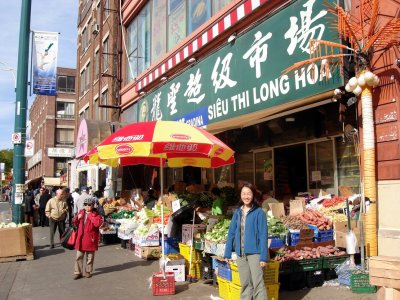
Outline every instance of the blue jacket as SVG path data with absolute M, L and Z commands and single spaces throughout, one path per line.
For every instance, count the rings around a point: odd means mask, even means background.
M 267 222 L 265 212 L 260 208 L 252 207 L 248 213 L 246 218 L 244 239 L 244 254 L 260 254 L 260 261 L 267 262 L 267 252 L 268 248 L 267 241 Z M 241 255 L 240 230 L 240 226 L 242 214 L 242 209 L 238 207 L 235 211 L 231 221 L 228 233 L 224 257 L 230 259 L 233 251 L 238 255 Z

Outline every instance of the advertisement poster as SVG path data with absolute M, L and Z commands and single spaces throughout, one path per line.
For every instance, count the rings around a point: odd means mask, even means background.
M 167 23 L 166 18 L 166 9 L 167 1 L 163 0 L 153 0 L 152 19 L 152 62 L 156 61 L 162 54 L 166 53 L 166 29 L 164 25 Z
M 168 50 L 172 49 L 176 45 L 186 37 L 186 4 L 185 0 L 170 0 L 169 3 L 169 9 L 168 16 L 169 14 L 168 24 L 169 28 L 168 29 L 169 34 L 168 35 Z
M 270 159 L 264 161 L 264 176 L 263 176 L 265 181 L 271 181 L 273 178 L 273 167 L 272 160 Z
M 56 75 L 57 65 L 58 43 L 58 32 L 39 32 L 35 31 L 33 35 L 33 50 L 32 54 L 33 64 L 33 94 L 56 96 Z
M 189 3 L 189 14 L 188 18 L 189 26 L 189 33 L 192 33 L 194 31 L 204 23 L 211 17 L 210 0 L 190 0 Z

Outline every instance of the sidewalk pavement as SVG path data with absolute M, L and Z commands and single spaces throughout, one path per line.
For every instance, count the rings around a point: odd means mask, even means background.
M 48 300 L 81 299 L 88 300 L 115 299 L 119 300 L 130 299 L 182 299 L 186 300 L 195 299 L 210 299 L 210 295 L 218 296 L 218 289 L 201 281 L 194 283 L 176 283 L 176 295 L 154 297 L 149 286 L 149 279 L 154 271 L 159 271 L 158 261 L 147 261 L 137 258 L 132 251 L 121 248 L 119 244 L 107 245 L 102 245 L 96 253 L 94 264 L 94 272 L 92 278 L 84 278 L 77 280 L 73 280 L 73 268 L 76 251 L 67 250 L 58 245 L 53 249 L 49 249 L 49 227 L 34 227 L 33 232 L 35 251 L 35 259 L 31 261 L 23 261 L 0 263 L 0 300 Z M 324 287 L 291 292 L 281 292 L 279 299 L 283 300 L 312 299 L 324 299 L 371 300 L 376 299 L 376 295 L 359 295 L 351 293 L 347 287 Z

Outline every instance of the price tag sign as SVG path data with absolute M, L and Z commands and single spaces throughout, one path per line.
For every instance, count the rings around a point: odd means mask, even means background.
M 172 211 L 175 212 L 180 209 L 181 205 L 180 207 L 180 201 L 178 200 L 176 200 L 172 202 Z
M 304 212 L 305 210 L 305 204 L 304 200 L 290 200 L 290 215 L 292 216 L 297 215 Z

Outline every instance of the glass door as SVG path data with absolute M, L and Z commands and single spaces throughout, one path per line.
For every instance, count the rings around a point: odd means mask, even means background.
M 322 141 L 308 144 L 308 173 L 309 189 L 321 189 L 328 193 L 337 194 L 337 189 L 335 177 L 335 158 L 333 149 L 334 149 L 332 140 L 325 140 L 327 141 Z

